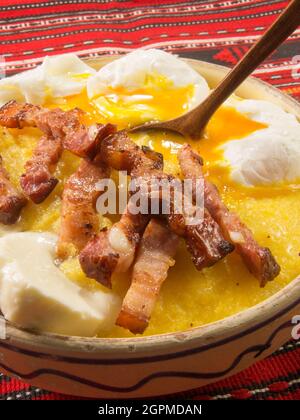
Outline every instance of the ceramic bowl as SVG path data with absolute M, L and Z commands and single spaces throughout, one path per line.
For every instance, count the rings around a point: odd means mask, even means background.
M 253 363 L 269 355 L 290 338 L 294 326 L 291 321 L 294 315 L 300 314 L 300 276 L 273 296 L 254 307 L 214 323 L 180 332 L 141 338 L 111 339 L 73 337 L 24 331 L 6 322 L 6 336 L 0 339 L 0 368 L 3 373 L 16 377 L 40 388 L 85 397 L 124 398 L 157 396 L 192 389 L 224 378 L 246 368 Z M 239 96 L 246 98 L 265 99 L 277 104 L 300 118 L 300 105 L 295 101 L 274 88 L 254 78 L 250 78 L 236 91 Z M 195 60 L 186 60 L 214 86 L 226 74 L 227 68 Z M 89 63 L 98 68 L 114 57 L 97 59 Z

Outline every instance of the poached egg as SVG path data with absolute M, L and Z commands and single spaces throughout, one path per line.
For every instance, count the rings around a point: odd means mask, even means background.
M 265 125 L 265 128 L 261 128 L 242 138 L 238 139 L 233 139 L 221 145 L 227 163 L 230 167 L 231 176 L 234 181 L 240 184 L 248 186 L 268 185 L 286 182 L 295 182 L 300 179 L 300 125 L 295 116 L 286 112 L 278 106 L 266 101 L 260 100 L 242 100 L 235 103 L 235 108 L 239 113 L 243 114 L 252 120 Z
M 74 54 L 64 54 L 62 55 L 45 57 L 42 64 L 33 69 L 0 80 L 0 106 L 11 100 L 16 100 L 19 102 L 27 102 L 38 105 L 42 105 L 50 98 L 61 98 L 80 93 L 86 86 L 88 77 L 89 77 L 97 72 L 81 60 Z
M 183 114 L 193 108 L 203 100 L 209 94 L 209 88 L 205 79 L 185 62 L 174 55 L 155 49 L 137 50 L 109 63 L 103 67 L 87 81 L 87 93 L 90 100 L 104 118 L 117 117 L 121 122 L 128 121 L 129 125 L 136 124 L 151 120 L 163 120 Z

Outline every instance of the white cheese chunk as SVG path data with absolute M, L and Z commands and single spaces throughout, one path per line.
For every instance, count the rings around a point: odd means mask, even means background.
M 6 235 L 0 239 L 0 308 L 6 319 L 22 327 L 61 334 L 84 336 L 92 336 L 101 331 L 111 328 L 115 320 L 120 307 L 120 299 L 110 292 L 93 291 L 82 288 L 67 278 L 54 263 L 54 254 L 56 239 L 56 235 L 27 232 L 19 232 Z

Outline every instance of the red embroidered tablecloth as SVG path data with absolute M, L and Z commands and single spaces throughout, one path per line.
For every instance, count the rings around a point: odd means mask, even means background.
M 185 56 L 230 66 L 234 65 L 253 43 L 270 25 L 287 3 L 286 1 L 270 0 L 185 1 L 181 0 L 148 1 L 144 0 L 127 1 L 89 0 L 49 0 L 45 1 L 27 0 L 1 0 L 0 11 L 0 54 L 3 58 L 0 63 L 8 75 L 17 71 L 31 68 L 40 62 L 43 56 L 75 51 L 82 57 L 126 52 L 139 47 L 150 47 L 161 48 Z M 300 341 L 291 341 L 279 350 L 274 355 L 239 374 L 217 383 L 175 396 L 182 398 L 217 399 L 300 399 Z M 255 73 L 256 76 L 276 86 L 295 97 L 300 99 L 300 56 L 300 27 Z M 8 378 L 0 373 L 0 399 L 61 399 L 72 398 L 38 389 L 17 380 Z

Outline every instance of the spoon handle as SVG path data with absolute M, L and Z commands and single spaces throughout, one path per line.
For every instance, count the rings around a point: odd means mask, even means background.
M 218 108 L 235 90 L 257 67 L 265 59 L 297 28 L 300 23 L 300 0 L 293 0 L 279 17 L 272 25 L 269 29 L 245 55 L 242 59 L 227 75 L 221 82 L 201 104 L 200 106 L 189 112 L 193 115 L 192 121 L 199 120 L 199 127 L 193 130 L 199 135 L 211 117 Z
M 261 62 L 262 62 L 297 28 L 300 23 L 300 0 L 293 0 L 286 9 L 273 24 L 270 28 L 259 40 L 245 55 L 239 63 L 234 67 L 223 81 L 215 90 L 216 95 L 223 95 L 227 97 L 239 86 L 241 82 L 253 72 Z

